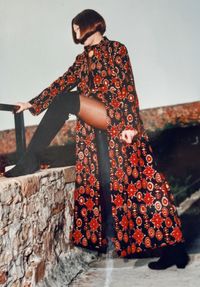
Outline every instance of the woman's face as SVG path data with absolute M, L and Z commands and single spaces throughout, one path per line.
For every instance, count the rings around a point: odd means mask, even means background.
M 75 34 L 76 32 L 76 38 L 79 39 L 80 39 L 80 27 L 78 25 L 74 24 L 73 23 L 73 27 Z

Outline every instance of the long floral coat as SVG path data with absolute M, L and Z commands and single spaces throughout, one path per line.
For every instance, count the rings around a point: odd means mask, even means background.
M 70 90 L 76 86 L 78 91 L 86 97 L 93 97 L 104 103 L 106 108 L 108 119 L 107 133 L 110 164 L 110 185 L 112 212 L 115 224 L 115 246 L 117 253 L 120 257 L 125 257 L 135 253 L 185 241 L 181 229 L 181 222 L 174 204 L 174 198 L 164 174 L 157 170 L 157 165 L 154 159 L 152 150 L 139 113 L 139 104 L 135 86 L 131 63 L 126 46 L 118 41 L 109 40 L 105 35 L 98 44 L 91 46 L 84 46 L 84 51 L 77 56 L 72 66 L 60 77 L 30 102 L 34 106 L 29 110 L 33 115 L 37 115 L 47 108 L 57 94 L 65 90 Z M 107 243 L 104 232 L 104 223 L 102 219 L 100 200 L 100 184 L 98 178 L 98 161 L 94 128 L 77 117 L 76 132 L 76 175 L 74 199 L 74 223 L 71 238 L 75 246 L 99 250 L 104 249 Z M 134 128 L 138 131 L 138 135 L 130 144 L 120 139 L 120 135 L 123 130 Z

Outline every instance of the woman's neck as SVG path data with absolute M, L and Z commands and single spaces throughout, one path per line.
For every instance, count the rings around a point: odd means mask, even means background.
M 91 45 L 90 46 L 98 44 L 103 38 L 102 34 L 98 31 L 96 32 L 89 37 L 88 37 L 84 43 L 84 47 L 85 46 Z

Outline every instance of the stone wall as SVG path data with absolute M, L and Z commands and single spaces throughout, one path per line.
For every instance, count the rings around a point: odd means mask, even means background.
M 141 117 L 144 123 L 145 129 L 150 132 L 154 132 L 158 130 L 163 130 L 171 126 L 182 126 L 195 125 L 200 124 L 200 101 L 194 102 L 160 107 L 144 109 L 140 111 Z M 65 145 L 66 143 L 75 141 L 75 130 L 76 120 L 68 120 L 61 129 L 52 141 L 50 145 Z M 12 128 L 11 130 L 0 131 L 0 155 L 9 153 L 14 152 L 16 148 L 15 137 L 15 132 Z M 26 140 L 27 146 L 31 138 L 37 127 L 38 126 L 27 126 L 26 129 Z
M 0 178 L 0 286 L 25 287 L 39 286 L 43 281 L 44 278 L 50 277 L 52 270 L 62 258 L 67 256 L 69 267 L 66 280 L 66 286 L 85 264 L 94 259 L 95 253 L 85 251 L 70 244 L 69 237 L 70 231 L 73 225 L 73 201 L 75 173 L 74 165 L 69 167 L 58 168 L 43 170 L 32 175 L 22 176 L 15 178 Z M 71 263 L 76 262 L 76 264 Z

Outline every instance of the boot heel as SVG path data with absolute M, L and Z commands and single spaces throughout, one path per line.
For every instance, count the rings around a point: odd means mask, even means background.
M 177 268 L 184 269 L 187 264 L 176 264 Z
M 187 266 L 190 260 L 190 258 L 187 254 L 186 257 L 185 262 L 180 263 L 176 263 L 177 268 L 179 268 L 184 269 L 186 266 L 186 264 Z

